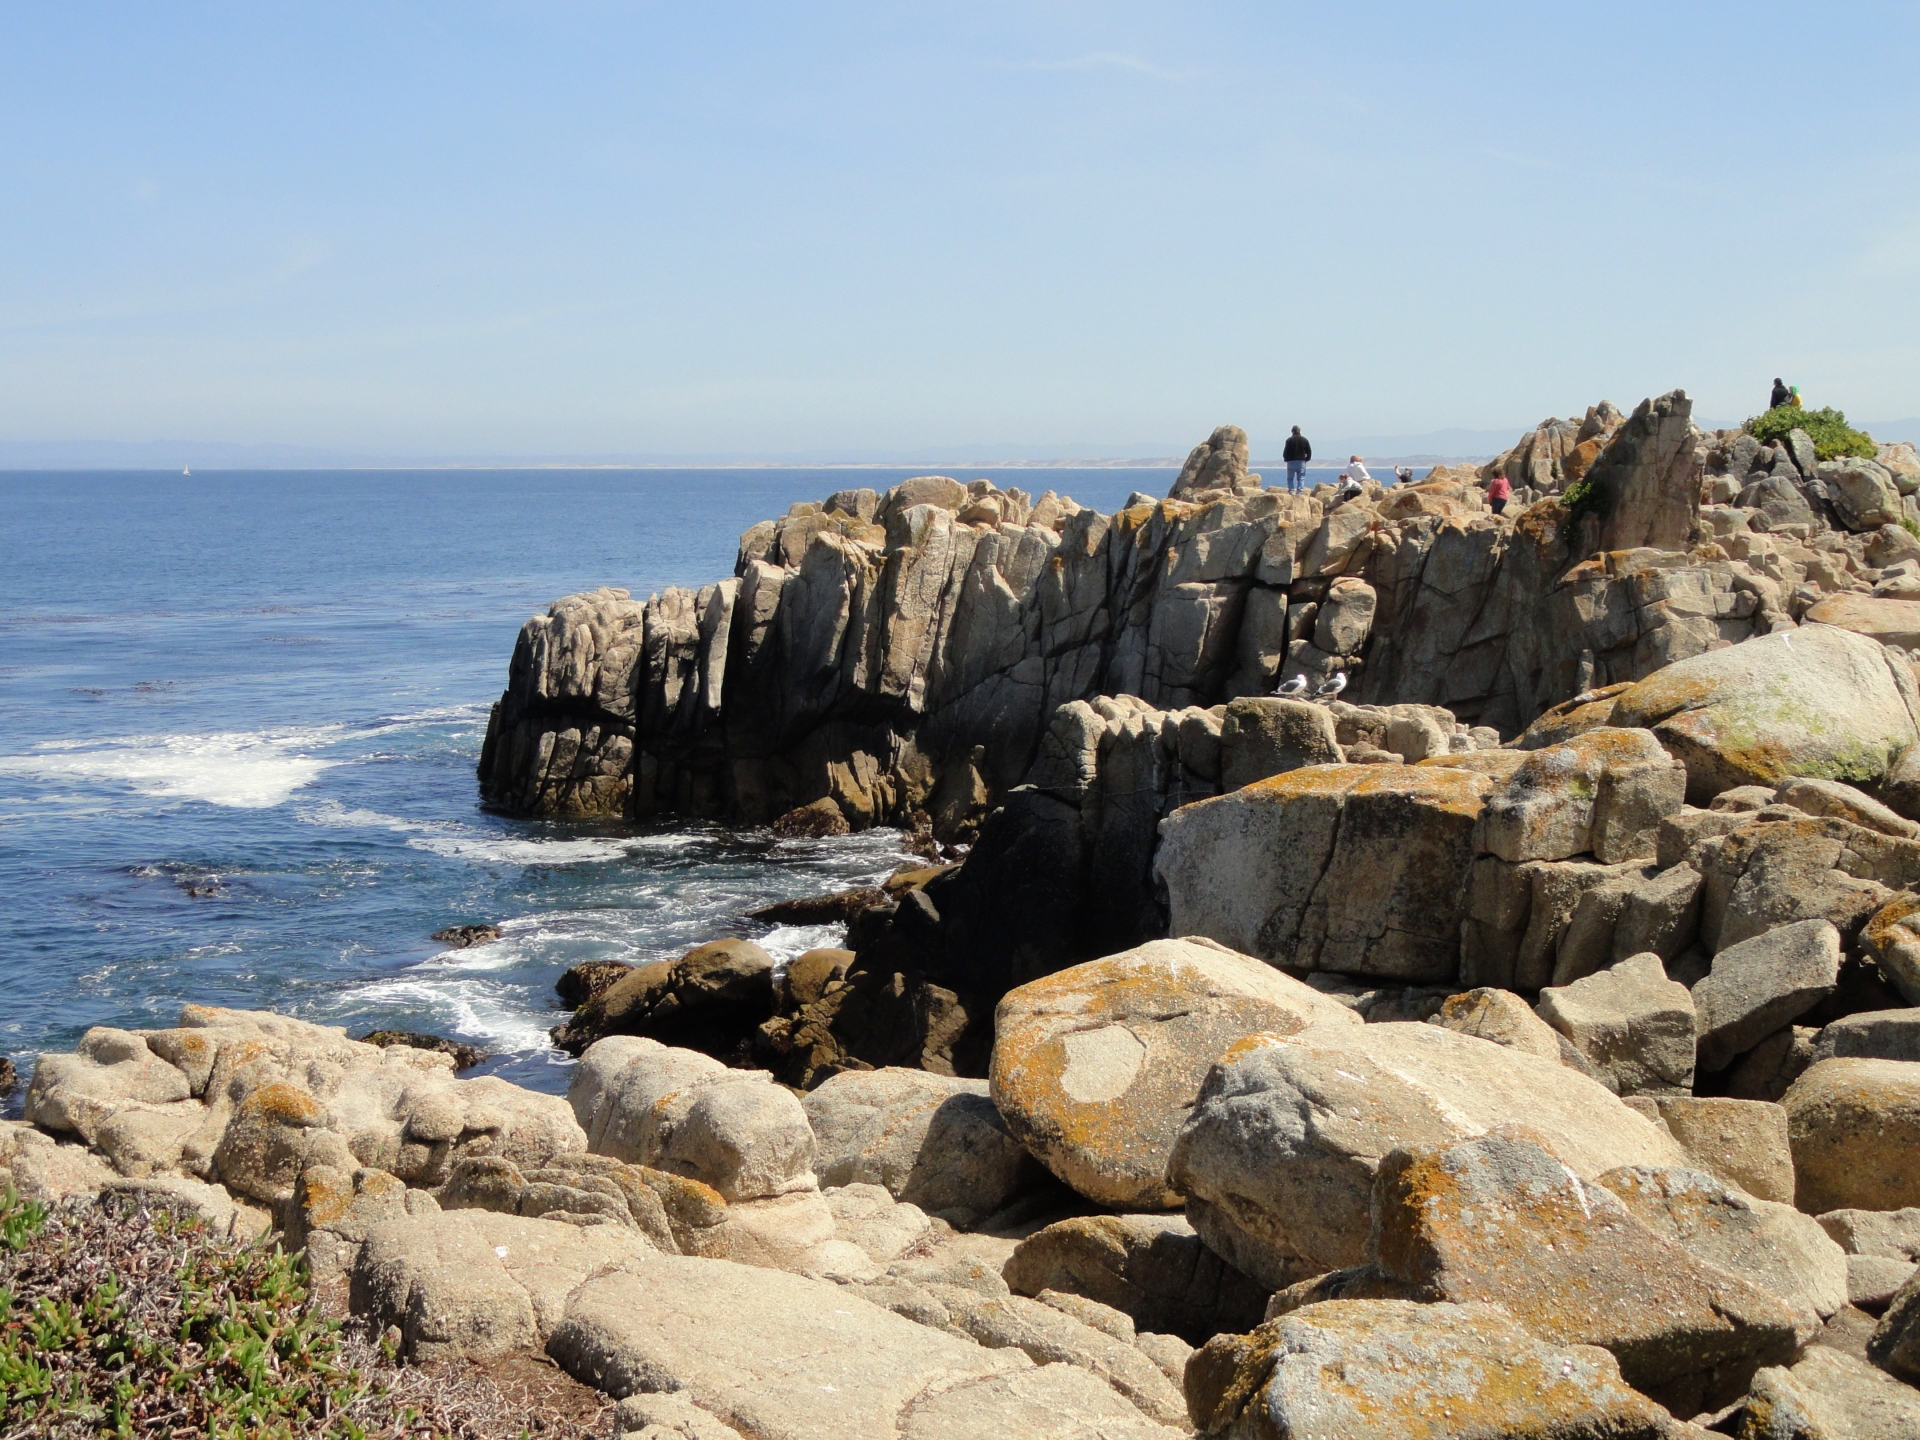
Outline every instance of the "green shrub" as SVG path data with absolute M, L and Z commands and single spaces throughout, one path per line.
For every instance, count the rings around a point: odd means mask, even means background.
M 1744 430 L 1763 442 L 1785 439 L 1794 428 L 1803 429 L 1813 441 L 1818 459 L 1827 460 L 1843 457 L 1874 458 L 1877 452 L 1876 444 L 1868 434 L 1850 427 L 1841 411 L 1830 408 L 1815 410 L 1783 405 L 1746 421 Z
M 1611 508 L 1612 493 L 1610 487 L 1598 482 L 1590 472 L 1567 487 L 1558 498 L 1564 510 L 1560 531 L 1561 539 L 1570 551 L 1576 546 L 1583 521 L 1590 515 L 1605 519 Z

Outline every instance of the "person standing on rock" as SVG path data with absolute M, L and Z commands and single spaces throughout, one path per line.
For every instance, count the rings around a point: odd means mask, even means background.
M 1511 494 L 1511 485 L 1505 474 L 1496 474 L 1489 483 L 1487 496 L 1490 508 L 1495 515 L 1503 514 Z
M 1304 487 L 1305 468 L 1312 456 L 1310 443 L 1303 435 L 1298 425 L 1292 427 L 1291 434 L 1283 446 L 1283 458 L 1286 464 L 1288 494 L 1298 494 Z
M 1773 383 L 1770 397 L 1769 410 L 1778 408 L 1788 402 L 1790 391 L 1781 378 L 1776 377 Z

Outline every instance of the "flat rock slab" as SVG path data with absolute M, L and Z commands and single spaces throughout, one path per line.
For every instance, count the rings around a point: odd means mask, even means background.
M 1359 1017 L 1334 1000 L 1258 961 L 1207 940 L 1158 940 L 1125 952 L 1063 970 L 1008 992 L 996 1010 L 991 1095 L 1014 1135 L 1060 1179 L 1096 1203 L 1134 1211 L 1177 1209 L 1182 1198 L 1168 1186 L 1165 1169 L 1176 1137 L 1211 1066 L 1235 1043 L 1256 1032 L 1293 1033 L 1314 1024 L 1360 1029 Z
M 1231 1437 L 1415 1437 L 1432 1440 L 1665 1440 L 1674 1433 L 1668 1413 L 1624 1384 L 1612 1355 L 1591 1346 L 1547 1343 L 1527 1333 L 1498 1305 L 1334 1299 L 1305 1307 L 1244 1335 L 1219 1337 L 1198 1352 L 1188 1367 L 1188 1405 L 1201 1435 Z
M 619 1398 L 646 1391 L 676 1390 L 701 1409 L 756 1440 L 945 1440 L 965 1434 L 1073 1440 L 1169 1440 L 1181 1433 L 1149 1421 L 1104 1382 L 1070 1365 L 1037 1367 L 1016 1349 L 991 1349 L 904 1318 L 829 1283 L 712 1260 L 657 1256 L 600 1274 L 579 1287 L 547 1350 L 576 1377 Z
M 1276 1289 L 1330 1269 L 1359 1264 L 1365 1257 L 1373 1177 L 1383 1157 L 1400 1145 L 1449 1143 L 1518 1122 L 1546 1135 L 1559 1157 L 1586 1179 L 1628 1164 L 1685 1165 L 1684 1153 L 1668 1133 L 1597 1083 L 1565 1066 L 1521 1051 L 1425 1024 L 1388 1023 L 1355 1027 L 1315 1027 L 1292 1037 L 1254 1037 L 1231 1052 L 1212 1070 L 1174 1149 L 1168 1176 L 1188 1198 L 1187 1217 L 1211 1247 L 1238 1268 Z
M 602 1267 L 654 1253 L 638 1231 L 610 1225 L 587 1227 L 476 1210 L 406 1215 L 371 1226 L 352 1274 L 352 1301 L 355 1312 L 401 1328 L 406 1354 L 423 1361 L 487 1357 L 538 1348 L 564 1314 L 569 1292 Z

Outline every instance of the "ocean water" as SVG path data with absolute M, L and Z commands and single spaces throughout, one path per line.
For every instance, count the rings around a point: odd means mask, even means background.
M 775 900 L 879 881 L 904 859 L 893 831 L 804 843 L 686 822 L 638 830 L 518 821 L 480 808 L 472 768 L 522 620 L 562 594 L 610 583 L 643 594 L 730 575 L 740 530 L 847 485 L 883 488 L 915 471 L 848 470 L 0 473 L 0 1048 L 25 1070 L 38 1051 L 70 1048 L 90 1025 L 169 1026 L 184 1002 L 276 1009 L 328 1024 L 425 1030 L 474 1042 L 492 1053 L 485 1070 L 540 1089 L 564 1090 L 571 1062 L 546 1041 L 563 1016 L 551 986 L 567 967 L 589 958 L 649 962 L 721 935 L 750 935 L 782 958 L 839 938 L 837 926 L 767 930 L 744 912 Z M 1134 488 L 1163 495 L 1171 471 L 957 471 L 1114 510 Z M 501 924 L 501 941 L 458 952 L 430 941 L 432 931 L 471 921 Z

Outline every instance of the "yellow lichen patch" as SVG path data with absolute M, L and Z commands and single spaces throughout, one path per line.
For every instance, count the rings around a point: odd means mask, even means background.
M 1307 766 L 1254 782 L 1235 794 L 1239 795 L 1277 798 L 1343 795 L 1369 771 L 1383 767 L 1341 764 Z M 1222 796 L 1221 800 L 1231 800 L 1235 796 Z
M 236 1119 L 258 1119 L 301 1127 L 313 1127 L 324 1122 L 326 1110 L 308 1090 L 292 1082 L 283 1080 L 271 1082 L 258 1088 L 243 1101 L 236 1112 Z
M 1261 1031 L 1243 1037 L 1233 1042 L 1220 1057 L 1217 1063 L 1224 1066 L 1232 1065 L 1247 1056 L 1276 1045 L 1287 1043 L 1289 1037 L 1271 1031 Z
M 352 1181 L 344 1171 L 328 1166 L 314 1166 L 306 1170 L 299 1179 L 297 1199 L 308 1227 L 317 1229 L 336 1224 L 350 1212 L 355 1193 Z
M 1349 800 L 1354 801 L 1373 796 L 1396 795 L 1446 812 L 1468 817 L 1478 816 L 1494 785 L 1488 776 L 1470 771 L 1443 767 L 1425 770 L 1419 767 L 1368 766 L 1353 767 L 1365 772 L 1348 791 Z
M 1862 939 L 1869 948 L 1876 950 L 1909 943 L 1920 933 L 1920 924 L 1909 923 L 1916 914 L 1920 914 L 1920 895 L 1905 891 L 1875 912 L 1862 931 Z

